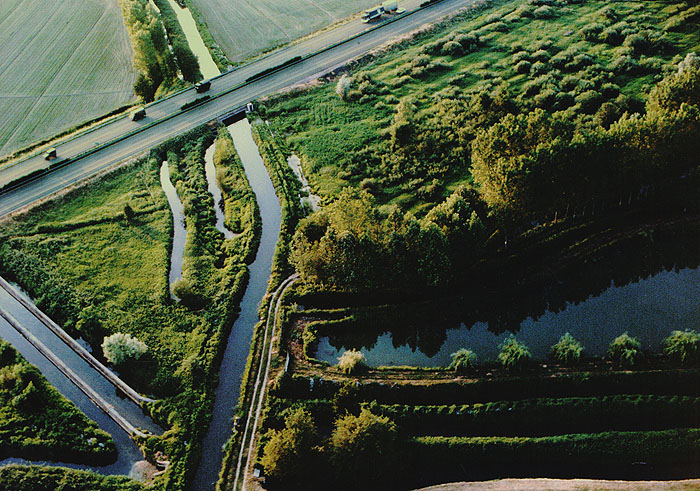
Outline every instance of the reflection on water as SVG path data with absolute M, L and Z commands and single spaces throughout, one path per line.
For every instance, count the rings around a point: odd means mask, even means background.
M 621 287 L 613 286 L 600 295 L 576 304 L 569 304 L 560 312 L 547 312 L 536 319 L 529 317 L 520 324 L 516 338 L 529 347 L 535 359 L 546 360 L 550 348 L 567 331 L 584 344 L 586 355 L 603 356 L 611 339 L 625 331 L 641 341 L 643 349 L 657 351 L 673 329 L 700 329 L 700 268 L 677 271 L 666 271 L 644 280 Z M 498 345 L 509 336 L 509 332 L 493 333 L 486 322 L 476 322 L 468 327 L 463 324 L 450 329 L 436 329 L 431 339 L 429 330 L 419 328 L 406 332 L 382 333 L 372 345 L 360 347 L 369 365 L 447 366 L 451 360 L 450 354 L 464 347 L 474 350 L 481 361 L 494 361 L 498 353 Z M 319 342 L 317 358 L 333 364 L 346 348 L 359 346 L 348 343 L 348 339 L 323 337 Z
M 625 331 L 640 339 L 643 350 L 658 351 L 663 341 L 673 330 L 700 329 L 700 254 L 697 230 L 686 228 L 679 234 L 640 239 L 608 248 L 586 263 L 550 271 L 546 267 L 541 275 L 519 277 L 516 272 L 507 277 L 505 272 L 467 283 L 463 294 L 438 301 L 416 301 L 412 303 L 367 306 L 346 312 L 353 318 L 341 327 L 320 329 L 317 358 L 333 364 L 346 348 L 362 349 L 369 365 L 447 366 L 451 360 L 450 354 L 464 347 L 474 350 L 480 361 L 492 361 L 497 357 L 500 343 L 512 333 L 529 348 L 536 359 L 547 360 L 550 347 L 567 331 L 583 343 L 587 356 L 602 356 L 612 339 Z

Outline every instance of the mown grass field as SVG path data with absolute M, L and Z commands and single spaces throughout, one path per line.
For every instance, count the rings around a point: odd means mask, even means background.
M 135 80 L 135 73 L 132 67 L 132 51 L 117 0 L 69 0 L 58 2 L 46 2 L 39 0 L 3 0 L 0 4 L 0 115 L 0 155 L 7 155 L 34 142 L 115 109 L 134 100 L 132 87 Z
M 292 1 L 272 0 L 255 1 L 251 0 L 236 1 L 226 0 L 188 0 L 199 14 L 200 20 L 206 23 L 211 34 L 221 47 L 230 61 L 239 62 L 255 54 L 288 42 L 382 2 L 374 0 L 353 0 L 345 2 L 338 0 L 296 0 Z

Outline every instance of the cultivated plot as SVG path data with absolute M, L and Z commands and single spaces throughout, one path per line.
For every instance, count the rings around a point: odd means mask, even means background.
M 6 155 L 27 145 L 110 111 L 134 99 L 132 87 L 135 79 L 135 73 L 132 68 L 132 51 L 117 0 L 66 0 L 59 2 L 47 2 L 40 0 L 3 0 L 0 4 L 0 115 L 0 155 Z
M 369 7 L 381 2 L 374 0 L 352 0 L 344 2 L 340 0 L 244 0 L 240 1 L 228 0 L 190 0 L 194 7 L 198 10 L 211 33 L 231 61 L 241 61 L 256 53 L 293 40 Z

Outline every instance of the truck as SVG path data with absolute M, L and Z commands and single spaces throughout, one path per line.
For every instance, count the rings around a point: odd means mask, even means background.
M 57 156 L 57 151 L 55 147 L 51 147 L 46 150 L 43 155 L 44 159 L 49 161 L 55 159 Z
M 397 0 L 390 0 L 378 6 L 371 9 L 365 10 L 361 17 L 361 18 L 364 23 L 367 23 L 374 19 L 381 17 L 385 13 L 401 13 L 405 10 L 399 10 Z
M 142 119 L 146 117 L 146 112 L 145 108 L 141 107 L 134 109 L 130 114 L 130 119 L 133 121 L 137 121 Z
M 197 93 L 201 93 L 205 92 L 209 90 L 211 86 L 211 81 L 209 80 L 202 80 L 204 81 L 197 82 L 195 85 L 195 89 Z

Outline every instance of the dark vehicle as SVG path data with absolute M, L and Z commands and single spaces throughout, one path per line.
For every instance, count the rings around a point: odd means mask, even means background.
M 197 93 L 201 93 L 205 92 L 209 90 L 211 86 L 211 81 L 209 80 L 204 80 L 206 81 L 202 81 L 195 84 L 195 89 Z
M 130 117 L 132 121 L 137 121 L 142 119 L 146 117 L 146 112 L 145 108 L 141 107 L 134 110 L 130 113 Z
M 43 155 L 43 156 L 45 160 L 51 160 L 57 157 L 57 152 L 56 148 L 52 147 L 48 149 L 47 149 Z

